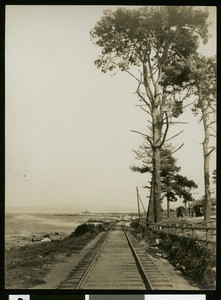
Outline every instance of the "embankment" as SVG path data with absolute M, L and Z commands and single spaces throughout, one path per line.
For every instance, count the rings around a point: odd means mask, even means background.
M 212 290 L 216 288 L 216 253 L 215 248 L 209 248 L 192 239 L 186 238 L 184 237 L 166 234 L 162 232 L 154 232 L 150 231 L 144 226 L 135 221 L 131 225 L 135 233 L 139 239 L 145 242 L 148 246 L 148 252 L 151 254 L 156 254 L 167 259 L 174 267 L 180 270 L 184 277 L 192 281 L 198 285 L 201 289 Z

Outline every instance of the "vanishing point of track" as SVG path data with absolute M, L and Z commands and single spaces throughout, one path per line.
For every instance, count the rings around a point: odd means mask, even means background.
M 100 234 L 100 238 L 94 246 L 71 272 L 66 279 L 59 285 L 58 289 L 75 289 L 92 290 L 96 289 L 115 290 L 163 290 L 171 289 L 171 284 L 163 274 L 157 267 L 131 232 L 120 225 L 116 225 L 113 227 Z

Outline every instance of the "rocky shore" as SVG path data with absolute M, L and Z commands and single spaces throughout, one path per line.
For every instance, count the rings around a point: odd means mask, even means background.
M 18 238 L 14 241 L 15 240 L 8 241 L 6 242 L 5 249 L 6 252 L 10 251 L 13 249 L 23 247 L 26 245 L 35 243 L 44 242 L 49 242 L 60 241 L 64 239 L 64 238 L 68 236 L 66 233 L 62 232 L 50 232 L 48 233 L 39 233 L 27 236 L 21 237 L 16 237 Z

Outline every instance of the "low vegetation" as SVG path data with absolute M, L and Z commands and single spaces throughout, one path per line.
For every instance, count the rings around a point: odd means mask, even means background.
M 73 233 L 72 236 L 81 236 L 88 233 L 95 234 L 100 232 L 104 230 L 104 225 L 100 224 L 99 224 L 96 226 L 92 224 L 89 224 L 85 223 L 80 225 L 79 225 Z
M 195 240 L 179 236 L 171 235 L 166 234 L 161 232 L 149 232 L 145 226 L 140 225 L 138 221 L 134 221 L 131 226 L 138 237 L 143 240 L 144 239 L 148 244 L 150 249 L 154 252 L 160 253 L 161 256 L 169 260 L 175 268 L 180 270 L 185 277 L 190 280 L 197 284 L 201 289 L 207 289 L 211 290 L 215 289 L 216 281 L 216 262 L 215 251 L 211 245 L 211 248 L 207 248 Z

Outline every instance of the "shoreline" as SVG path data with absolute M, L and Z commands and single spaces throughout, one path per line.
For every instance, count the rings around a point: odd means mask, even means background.
M 82 217 L 82 218 L 71 216 L 55 216 L 52 214 L 37 214 L 21 213 L 13 214 L 11 213 L 6 215 L 5 224 L 5 250 L 8 251 L 22 247 L 31 244 L 40 242 L 44 238 L 52 236 L 54 240 L 59 240 L 63 239 L 72 233 L 78 226 L 86 221 L 89 217 Z

